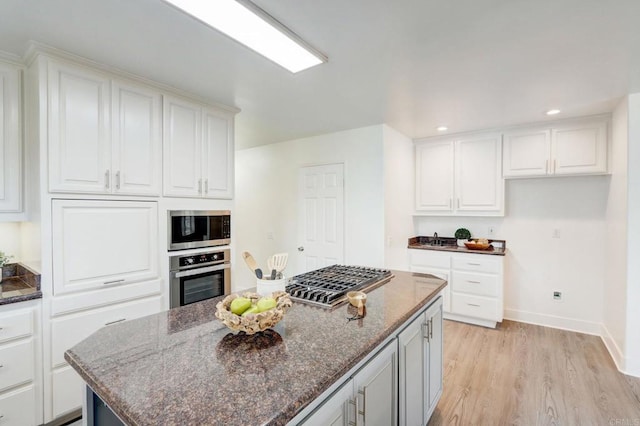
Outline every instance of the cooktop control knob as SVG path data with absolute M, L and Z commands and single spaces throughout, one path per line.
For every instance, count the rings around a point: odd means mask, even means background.
M 185 263 L 190 265 L 194 263 L 194 259 L 190 257 L 185 259 Z

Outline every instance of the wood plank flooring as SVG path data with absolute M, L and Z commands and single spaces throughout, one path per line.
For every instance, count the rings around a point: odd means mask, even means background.
M 600 338 L 593 336 L 505 320 L 496 330 L 445 320 L 444 329 L 444 389 L 442 397 L 428 425 L 599 425 L 640 426 L 640 379 L 624 375 L 619 372 Z

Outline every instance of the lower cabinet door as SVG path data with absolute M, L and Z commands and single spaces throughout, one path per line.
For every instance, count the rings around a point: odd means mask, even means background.
M 0 394 L 0 425 L 14 426 L 33 426 L 37 424 L 36 419 L 36 408 L 35 404 L 36 396 L 34 386 L 30 386 L 13 391 Z
M 397 425 L 397 371 L 398 371 L 396 342 L 394 341 L 386 346 L 353 377 L 357 411 L 357 425 L 375 425 L 384 426 Z
M 301 423 L 305 426 L 347 426 L 353 423 L 356 408 L 353 396 L 353 380 L 350 380 L 342 386 L 319 407 Z
M 53 417 L 56 418 L 78 409 L 82 407 L 82 399 L 84 395 L 84 382 L 75 370 L 70 366 L 65 366 L 53 371 L 52 378 L 52 399 Z
M 428 333 L 426 318 L 423 313 L 406 327 L 398 337 L 399 371 L 399 421 L 400 425 L 417 426 L 425 424 L 423 420 L 425 401 L 425 385 L 428 385 L 428 377 L 426 377 L 425 358 L 428 347 L 426 333 Z
M 34 347 L 32 338 L 27 340 L 14 343 L 9 343 L 0 347 L 0 391 L 22 384 L 33 381 L 35 368 L 34 359 Z
M 426 424 L 431 416 L 443 392 L 443 308 L 442 304 L 437 303 L 426 311 L 426 316 L 427 320 L 429 337 L 428 346 L 428 358 L 427 365 L 428 371 L 427 375 L 428 379 L 428 383 L 425 387 L 426 393 L 425 397 L 424 422 Z

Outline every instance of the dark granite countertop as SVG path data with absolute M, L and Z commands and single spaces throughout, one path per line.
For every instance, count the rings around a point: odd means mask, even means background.
M 28 267 L 19 263 L 14 263 L 3 266 L 2 271 L 3 278 L 0 284 L 0 305 L 15 303 L 33 299 L 43 298 L 40 285 L 40 274 L 32 270 Z
M 489 249 L 483 250 L 474 250 L 458 246 L 455 238 L 444 237 L 442 238 L 438 238 L 438 244 L 435 243 L 433 237 L 425 237 L 419 236 L 415 237 L 409 238 L 407 247 L 410 249 L 416 249 L 453 252 L 462 253 L 470 253 L 488 255 L 493 255 L 504 256 L 506 253 L 506 240 L 498 240 L 488 239 L 489 243 L 497 243 L 497 245 L 502 247 L 495 247 L 492 245 Z
M 355 311 L 349 304 L 327 310 L 294 302 L 282 321 L 271 330 L 251 336 L 242 333 L 235 335 L 214 317 L 216 298 L 103 328 L 65 353 L 65 359 L 116 414 L 129 425 L 239 424 L 256 425 L 262 424 L 283 425 L 343 376 L 417 312 L 428 304 L 447 283 L 431 275 L 395 271 L 391 281 L 369 292 L 364 320 L 346 321 Z

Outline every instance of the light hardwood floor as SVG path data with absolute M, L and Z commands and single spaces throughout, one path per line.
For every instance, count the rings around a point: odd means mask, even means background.
M 445 320 L 444 331 L 444 389 L 442 397 L 428 425 L 587 425 L 640 426 L 640 379 L 620 374 L 603 343 L 599 337 L 510 321 L 504 321 L 496 330 Z

